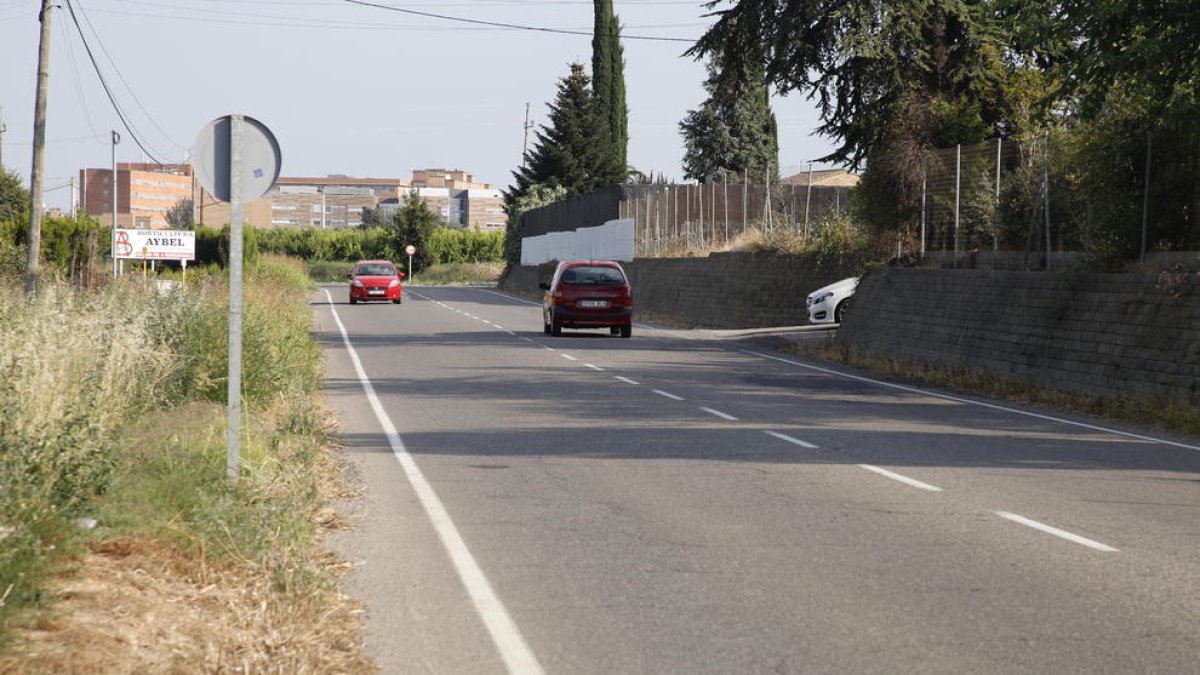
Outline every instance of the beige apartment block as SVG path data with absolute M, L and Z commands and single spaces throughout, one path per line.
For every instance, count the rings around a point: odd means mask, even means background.
M 500 190 L 489 188 L 467 189 L 467 213 L 464 222 L 467 227 L 484 230 L 505 229 L 507 221 L 507 217 L 504 211 L 504 201 Z
M 456 190 L 487 189 L 491 187 L 489 184 L 477 182 L 471 173 L 457 169 L 452 170 L 433 168 L 412 171 L 411 187 L 447 188 Z
M 342 175 L 319 177 L 280 177 L 265 197 L 243 203 L 243 222 L 255 228 L 292 227 L 311 227 L 331 229 L 360 227 L 365 209 L 382 209 L 384 213 L 394 212 L 407 193 L 415 190 L 431 209 L 451 226 L 484 229 L 504 228 L 503 196 L 488 184 L 478 182 L 471 173 L 457 169 L 421 169 L 412 171 L 412 178 L 360 178 Z M 119 163 L 115 185 L 119 226 L 150 229 L 167 228 L 166 213 L 182 200 L 192 199 L 194 208 L 193 220 L 199 225 L 220 228 L 230 223 L 230 205 L 215 198 L 195 181 L 191 165 L 170 165 Z M 110 169 L 84 169 L 80 170 L 81 210 L 111 226 L 114 185 Z
M 181 201 L 192 198 L 194 184 L 191 165 L 168 165 L 129 163 L 118 163 L 115 187 L 111 169 L 80 169 L 81 210 L 108 226 L 112 226 L 113 200 L 114 191 L 117 199 L 117 226 L 142 229 L 162 229 L 170 227 L 166 219 L 167 212 Z

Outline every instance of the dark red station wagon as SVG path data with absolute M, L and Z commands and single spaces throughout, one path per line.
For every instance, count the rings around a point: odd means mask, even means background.
M 543 301 L 543 332 L 556 336 L 561 335 L 562 328 L 609 328 L 611 334 L 627 338 L 632 334 L 633 301 L 631 288 L 623 269 L 618 263 L 610 261 L 570 260 L 559 263 L 550 281 L 538 285 L 545 291 Z

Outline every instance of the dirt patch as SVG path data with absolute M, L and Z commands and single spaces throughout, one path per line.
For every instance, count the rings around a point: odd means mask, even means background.
M 157 544 L 129 537 L 94 544 L 73 573 L 60 577 L 50 588 L 50 609 L 39 612 L 17 636 L 11 655 L 0 658 L 0 674 L 57 673 L 67 674 L 316 672 L 367 673 L 376 671 L 361 649 L 360 606 L 331 589 L 321 597 L 289 597 L 270 588 L 266 581 L 235 565 L 216 569 Z M 310 611 L 320 605 L 323 612 Z

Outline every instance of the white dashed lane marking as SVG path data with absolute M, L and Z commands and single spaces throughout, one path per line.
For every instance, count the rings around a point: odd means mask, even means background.
M 859 467 L 864 469 L 914 487 L 928 491 L 941 492 L 942 488 L 931 485 L 873 465 L 865 464 L 858 464 Z
M 1119 552 L 1119 549 L 1110 546 L 1096 541 L 1019 515 L 1004 511 L 996 511 L 996 515 L 1011 521 L 1093 549 L 1103 552 Z
M 781 440 L 798 446 L 810 449 L 818 449 L 817 445 L 798 439 L 788 435 L 768 430 L 764 430 L 764 433 Z

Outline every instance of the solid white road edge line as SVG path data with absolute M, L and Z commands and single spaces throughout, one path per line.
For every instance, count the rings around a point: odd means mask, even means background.
M 873 465 L 865 464 L 858 464 L 859 467 L 878 474 L 920 489 L 937 492 L 941 492 L 942 488 L 931 485 L 881 468 Z
M 1006 519 L 1032 528 L 1102 552 L 1119 552 L 1119 549 L 1104 544 L 1024 517 L 1010 512 L 998 511 L 994 514 Z
M 904 391 L 1015 414 L 1064 424 L 1164 445 L 1172 446 L 1194 451 L 1200 451 L 1200 447 L 1183 443 L 1109 428 L 1066 419 L 968 399 L 859 376 L 758 352 L 743 349 L 739 352 L 837 376 Z
M 684 398 L 658 389 L 654 389 L 653 392 L 654 393 L 676 401 L 681 401 L 685 400 Z
M 768 430 L 764 430 L 764 433 L 786 442 L 794 444 L 798 446 L 810 449 L 818 449 L 817 445 L 777 432 Z
M 324 289 L 332 315 L 342 335 L 342 339 L 368 401 L 387 437 L 390 446 L 434 528 L 509 672 L 515 675 L 542 675 L 544 671 L 510 615 L 471 553 L 445 507 L 405 447 L 401 438 L 378 398 L 335 307 L 329 291 Z
M 728 414 L 711 408 L 701 406 L 700 409 L 715 416 L 719 417 L 728 421 L 740 421 L 737 417 Z

